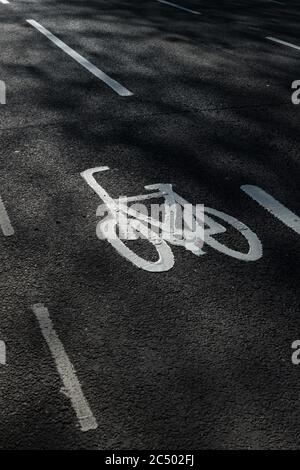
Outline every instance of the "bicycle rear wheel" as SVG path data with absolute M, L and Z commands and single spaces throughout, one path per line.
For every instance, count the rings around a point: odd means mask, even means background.
M 107 240 L 121 256 L 125 258 L 138 268 L 151 272 L 162 272 L 170 270 L 174 265 L 175 261 L 173 253 L 171 249 L 165 240 L 158 238 L 157 234 L 150 230 L 146 225 L 142 224 L 137 219 L 129 219 L 127 223 L 132 230 L 136 233 L 141 233 L 142 237 L 141 238 L 148 240 L 155 248 L 159 258 L 155 261 L 150 261 L 138 255 L 121 240 L 117 234 L 118 221 L 112 215 L 110 218 L 106 218 L 105 223 L 105 227 L 109 222 L 109 237 L 105 236 L 103 229 L 103 223 L 100 222 L 97 227 L 97 232 L 98 238 L 106 238 Z

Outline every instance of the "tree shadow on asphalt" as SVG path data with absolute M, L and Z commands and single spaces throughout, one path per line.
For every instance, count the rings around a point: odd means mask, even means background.
M 267 42 L 264 37 L 271 34 L 293 42 L 299 21 L 299 10 L 294 5 L 288 12 L 255 2 L 238 2 L 238 8 L 222 2 L 189 2 L 191 8 L 203 12 L 202 16 L 186 15 L 155 2 L 54 2 L 24 6 L 20 19 L 25 27 L 14 34 L 14 19 L 0 17 L 0 22 L 8 33 L 3 46 L 2 71 L 11 88 L 11 105 L 0 111 L 8 119 L 2 127 L 3 154 L 1 188 L 7 199 L 14 187 L 13 200 L 6 205 L 18 228 L 18 243 L 9 246 L 10 259 L 6 266 L 22 291 L 25 305 L 40 301 L 48 305 L 54 321 L 94 407 L 101 402 L 97 412 L 100 423 L 99 435 L 104 448 L 162 448 L 273 447 L 281 437 L 287 447 L 295 446 L 294 423 L 290 418 L 298 384 L 285 359 L 279 365 L 276 361 L 290 341 L 290 332 L 299 322 L 295 316 L 299 270 L 296 253 L 285 238 L 286 231 L 240 193 L 240 184 L 252 183 L 263 187 L 299 213 L 298 182 L 290 176 L 299 174 L 297 108 L 291 104 L 291 81 L 298 79 L 298 58 L 295 53 Z M 173 270 L 158 277 L 134 269 L 105 243 L 100 247 L 95 235 L 97 197 L 78 175 L 82 170 L 99 165 L 108 165 L 119 170 L 121 182 L 130 181 L 130 191 L 140 192 L 144 185 L 158 182 L 175 182 L 180 193 L 193 203 L 201 202 L 234 215 L 261 234 L 266 251 L 267 264 L 247 265 L 209 252 L 209 261 L 193 259 L 175 248 L 176 264 Z M 121 98 L 95 80 L 24 23 L 25 12 L 136 94 L 131 98 Z M 36 294 L 28 293 L 28 274 L 13 271 L 13 259 L 32 268 L 31 280 Z M 59 446 L 48 431 L 33 442 L 32 447 Z M 283 300 L 277 295 L 284 290 L 283 299 L 290 302 L 280 318 L 274 310 Z M 277 355 L 266 349 L 270 333 L 278 349 Z M 34 342 L 38 332 L 34 329 L 26 335 Z M 90 446 L 92 438 L 73 438 Z M 262 226 L 267 216 L 273 232 Z M 62 431 L 61 437 L 67 447 L 71 444 Z M 13 434 L 22 441 L 21 428 Z M 270 279 L 268 289 L 262 288 L 266 278 Z M 228 294 L 228 284 L 233 287 L 233 296 Z M 259 303 L 262 311 L 252 311 Z M 277 396 L 272 407 L 273 389 Z M 30 415 L 25 421 L 31 428 Z

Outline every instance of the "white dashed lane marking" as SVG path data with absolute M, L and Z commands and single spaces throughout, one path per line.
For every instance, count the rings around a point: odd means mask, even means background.
M 200 15 L 201 15 L 201 13 L 197 11 L 189 9 L 180 5 L 175 4 L 171 2 L 169 2 L 165 0 L 156 0 L 160 3 L 165 4 L 169 6 L 180 9 L 193 14 Z
M 34 304 L 32 309 L 38 321 L 43 336 L 49 348 L 55 362 L 57 370 L 62 380 L 66 394 L 70 400 L 79 422 L 82 431 L 87 431 L 96 429 L 98 425 L 94 416 L 85 397 L 73 366 L 54 328 L 47 308 L 42 304 Z
M 134 94 L 119 83 L 110 77 L 82 56 L 75 51 L 54 35 L 40 24 L 34 20 L 30 19 L 27 22 L 56 45 L 59 48 L 72 58 L 83 67 L 91 73 L 96 77 L 102 81 L 112 89 L 120 96 L 131 96 Z
M 271 41 L 275 42 L 279 44 L 284 45 L 288 47 L 293 48 L 300 51 L 300 46 L 295 45 L 291 43 L 272 37 L 269 36 L 265 38 Z
M 269 194 L 262 189 L 256 186 L 248 185 L 244 185 L 240 187 L 245 193 L 249 195 L 252 199 L 258 203 L 268 211 L 274 216 L 287 226 L 300 235 L 300 218 Z
M 14 235 L 14 230 L 12 226 L 7 212 L 3 202 L 0 195 L 0 227 L 2 231 L 5 236 L 10 236 Z
M 275 0 L 267 0 L 270 2 L 268 3 L 273 3 L 281 5 L 285 5 L 285 3 Z
M 5 365 L 6 363 L 6 345 L 4 341 L 0 340 L 0 363 L 1 365 Z

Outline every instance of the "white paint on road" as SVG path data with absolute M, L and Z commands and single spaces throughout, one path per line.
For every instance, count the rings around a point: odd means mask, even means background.
M 7 0 L 0 0 L 0 3 L 5 4 L 9 4 L 9 1 Z
M 300 235 L 300 218 L 295 214 L 262 189 L 256 186 L 248 185 L 244 185 L 240 188 L 253 199 L 273 215 L 287 226 Z
M 185 11 L 193 14 L 200 15 L 201 15 L 201 13 L 197 11 L 189 9 L 185 7 L 169 2 L 165 0 L 156 0 L 160 3 L 168 5 Z
M 4 341 L 0 340 L 0 363 L 1 365 L 5 365 L 6 363 L 6 345 Z
M 2 231 L 5 236 L 10 236 L 14 235 L 14 230 L 12 226 L 7 212 L 3 202 L 0 195 L 0 226 Z
M 6 103 L 6 83 L 4 81 L 0 80 L 0 103 L 1 105 L 5 105 Z
M 268 37 L 265 38 L 267 39 L 274 42 L 278 43 L 282 45 L 289 46 L 287 47 L 293 48 L 300 51 L 300 46 L 298 46 L 288 42 L 286 42 L 276 38 L 268 36 Z
M 71 401 L 73 407 L 78 419 L 82 431 L 87 431 L 96 429 L 98 425 L 94 416 L 85 397 L 73 366 L 54 328 L 47 308 L 42 304 L 34 304 L 32 309 L 39 323 L 43 336 L 46 341 L 52 355 L 61 378 L 65 389 L 65 393 Z
M 273 3 L 281 5 L 285 5 L 285 3 L 275 0 L 267 0 L 270 2 L 268 3 Z
M 45 36 L 68 55 L 72 58 L 83 67 L 95 76 L 102 81 L 112 89 L 120 96 L 131 96 L 134 94 L 119 83 L 110 77 L 90 62 L 67 45 L 62 41 L 41 25 L 33 19 L 29 19 L 27 22 Z
M 97 237 L 101 240 L 107 240 L 115 249 L 121 255 L 137 267 L 150 272 L 162 272 L 170 270 L 174 266 L 175 260 L 174 255 L 170 245 L 181 246 L 195 255 L 200 257 L 206 253 L 201 249 L 204 243 L 220 252 L 237 259 L 247 261 L 255 261 L 261 258 L 263 253 L 261 242 L 255 233 L 247 226 L 233 217 L 227 214 L 202 205 L 202 204 L 194 206 L 173 190 L 172 184 L 162 183 L 144 186 L 146 190 L 155 192 L 125 198 L 113 199 L 105 189 L 95 179 L 94 174 L 109 170 L 109 166 L 90 168 L 80 174 L 103 202 L 98 208 L 96 215 L 101 218 L 96 229 Z M 245 238 L 249 246 L 248 252 L 236 250 L 217 240 L 213 236 L 225 233 L 228 225 L 231 226 Z M 155 247 L 158 257 L 158 261 L 149 261 L 147 256 L 143 257 L 136 253 L 134 247 L 127 246 L 123 240 L 137 240 L 139 237 L 150 242 Z M 132 205 L 128 206 L 127 202 L 138 202 L 154 199 L 163 199 L 165 200 L 162 213 L 162 204 L 158 204 L 156 214 L 149 214 L 146 206 L 138 205 L 138 210 Z M 162 221 L 156 216 L 160 213 L 164 214 Z M 223 220 L 225 224 L 220 224 L 218 220 Z M 155 205 L 151 204 L 152 210 Z

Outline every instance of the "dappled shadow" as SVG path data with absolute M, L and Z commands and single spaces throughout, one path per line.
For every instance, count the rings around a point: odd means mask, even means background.
M 21 427 L 1 438 L 1 447 L 12 447 L 13 438 L 19 447 L 68 447 L 72 447 L 137 448 L 297 447 L 298 379 L 289 364 L 289 346 L 299 332 L 298 308 L 299 238 L 268 215 L 239 191 L 242 183 L 258 184 L 299 214 L 299 109 L 291 103 L 291 82 L 299 78 L 299 53 L 268 42 L 264 36 L 273 35 L 299 44 L 299 9 L 293 1 L 286 9 L 260 1 L 219 2 L 189 1 L 190 8 L 203 12 L 201 16 L 184 13 L 154 1 L 49 1 L 25 2 L 0 15 L 1 77 L 8 85 L 8 105 L 1 108 L 1 193 L 16 230 L 16 237 L 4 242 L 1 298 L 10 298 L 10 313 L 18 304 L 18 315 L 37 301 L 47 304 L 56 328 L 75 366 L 100 427 L 96 434 L 80 437 L 67 416 L 56 425 L 54 407 L 47 411 L 45 397 L 50 378 L 40 385 L 44 393 L 39 403 L 39 383 L 31 393 L 28 381 L 26 399 L 33 394 L 38 416 L 37 429 L 51 417 L 51 423 L 40 436 L 36 430 L 28 442 Z M 201 259 L 175 248 L 176 266 L 168 273 L 152 274 L 137 270 L 116 254 L 109 244 L 98 241 L 95 234 L 97 198 L 79 175 L 84 169 L 106 164 L 113 169 L 100 182 L 113 195 L 142 193 L 144 185 L 159 182 L 174 182 L 177 191 L 193 203 L 201 203 L 229 213 L 251 226 L 261 238 L 265 249 L 264 258 L 256 263 L 242 263 L 208 249 Z M 28 17 L 37 21 L 135 94 L 129 98 L 120 98 L 27 24 Z M 6 321 L 7 328 L 22 329 L 27 347 L 48 354 L 29 311 L 18 327 L 18 317 Z M 25 427 L 29 435 L 35 406 L 26 406 Z M 39 378 L 51 367 L 51 359 L 40 367 Z M 38 355 L 31 370 L 32 376 L 40 361 Z

